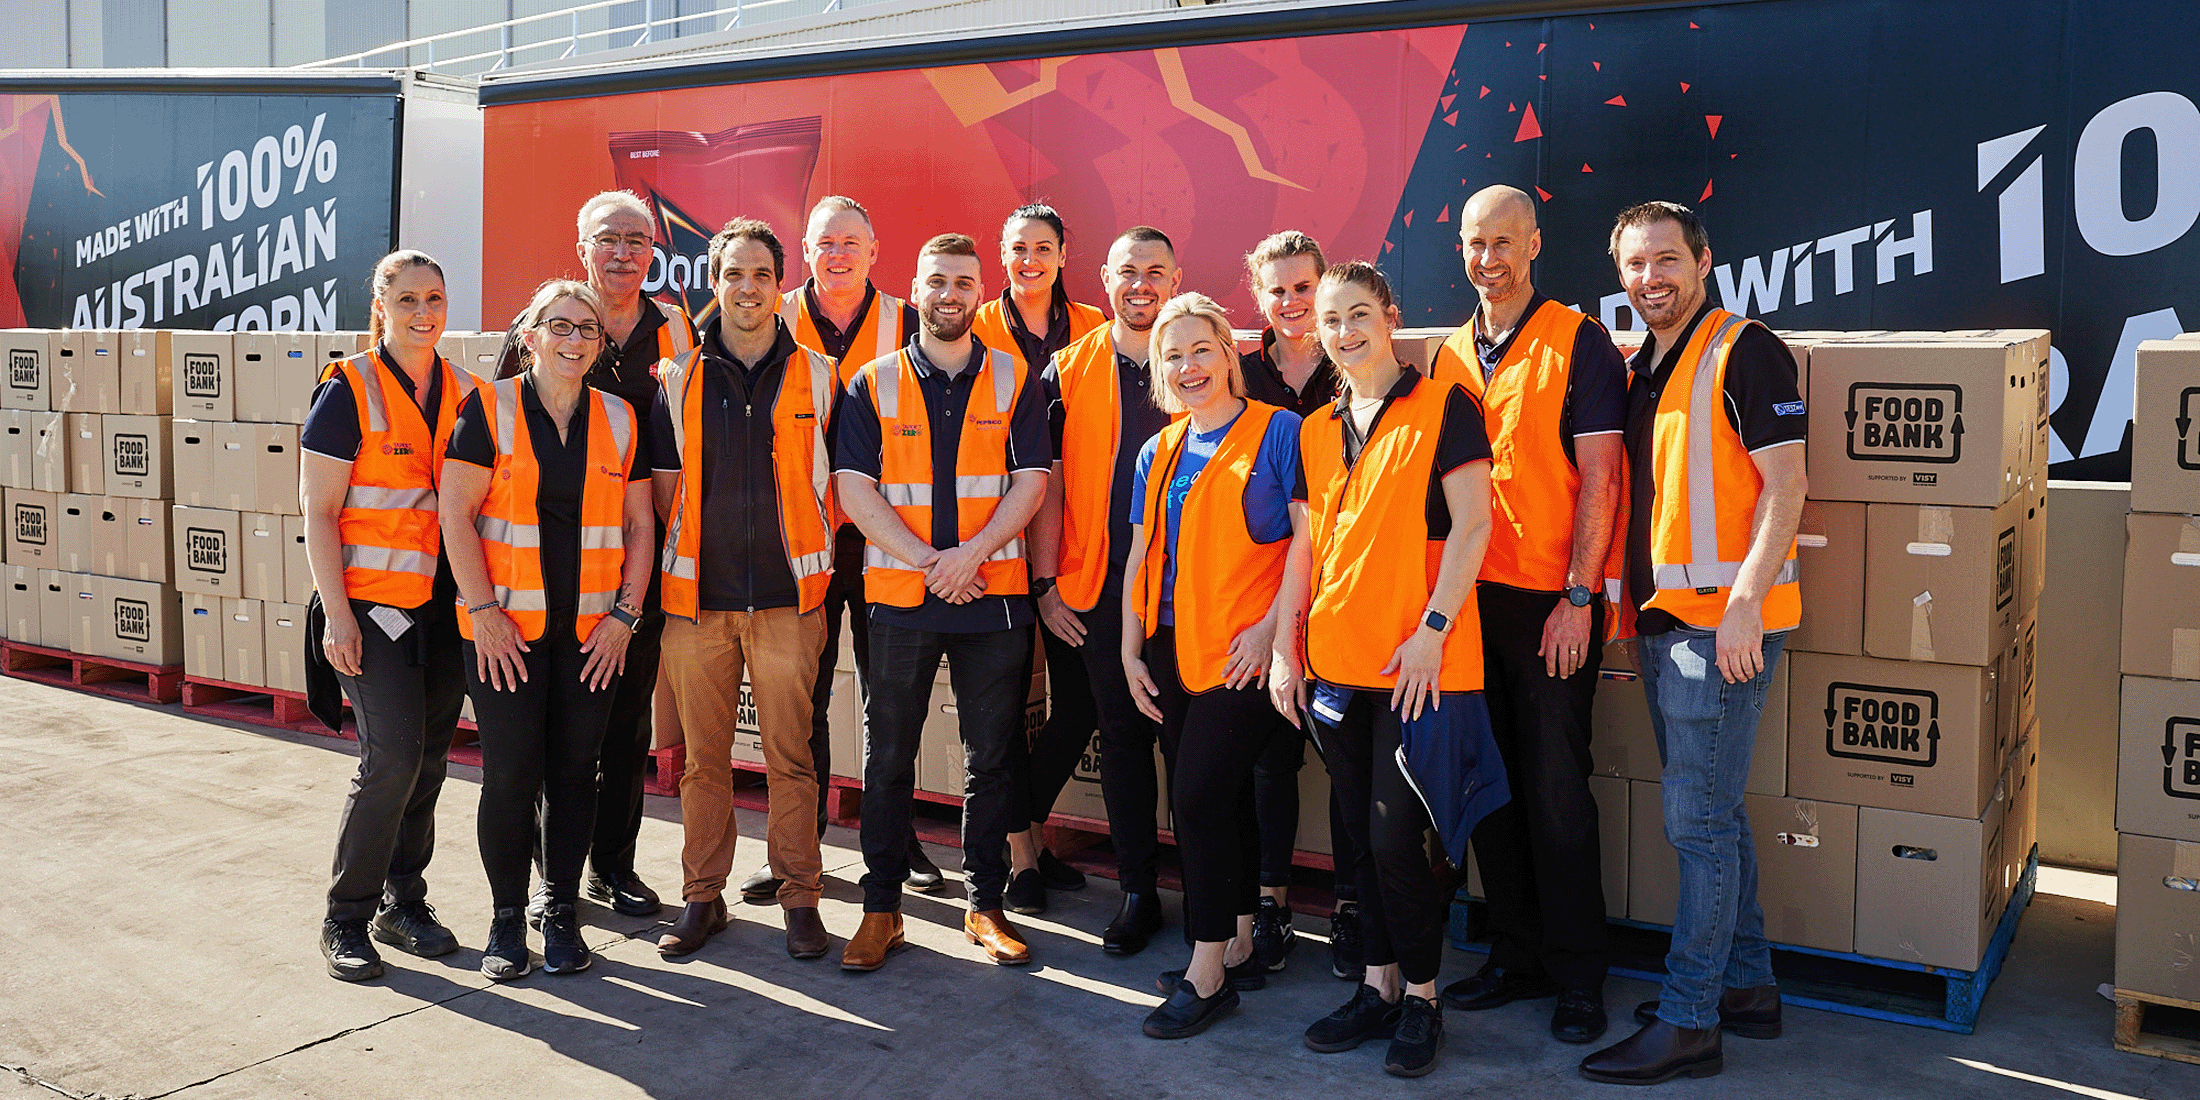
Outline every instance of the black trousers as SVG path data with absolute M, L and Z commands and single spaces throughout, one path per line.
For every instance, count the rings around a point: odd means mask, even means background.
M 1258 885 L 1265 887 L 1289 887 L 1300 809 L 1298 778 L 1305 756 L 1305 734 L 1277 713 L 1261 691 L 1269 720 L 1266 740 L 1253 768 L 1253 816 L 1257 821 L 1259 842 Z
M 1586 782 L 1593 769 L 1590 747 L 1592 706 L 1601 658 L 1603 601 L 1592 604 L 1591 641 L 1583 666 L 1566 680 L 1550 677 L 1538 652 L 1545 622 L 1561 596 L 1482 582 L 1478 588 L 1485 659 L 1486 695 L 1494 734 L 1510 779 L 1512 800 L 1479 823 L 1472 840 L 1495 937 L 1490 964 L 1531 974 L 1541 972 L 1568 988 L 1601 989 L 1608 965 L 1606 906 L 1601 883 L 1598 809 Z
M 1041 623 L 1034 626 L 1046 650 L 1050 709 L 1046 720 L 1030 740 L 1029 751 L 1016 775 L 1018 798 L 1017 820 L 1022 820 L 1024 828 L 1043 825 L 1091 741 L 1098 721 L 1090 680 L 1081 650 L 1060 638 Z
M 1365 855 L 1356 870 L 1366 966 L 1396 965 L 1407 983 L 1433 982 L 1440 971 L 1452 875 L 1442 874 L 1431 863 L 1425 835 L 1431 824 L 1426 809 L 1398 764 L 1401 725 L 1384 692 L 1354 691 L 1338 723 L 1320 719 L 1317 729 L 1342 818 L 1342 830 Z
M 1024 714 L 1029 685 L 1032 639 L 1028 627 L 962 635 L 911 630 L 873 622 L 870 629 L 870 691 L 865 697 L 866 728 L 865 793 L 860 835 L 866 870 L 862 880 L 865 912 L 898 912 L 902 885 L 908 877 L 916 759 L 941 658 L 946 658 L 964 751 L 965 785 L 962 843 L 972 909 L 999 909 L 1008 878 L 1006 844 L 1015 810 L 1014 759 L 1025 751 Z
M 482 785 L 477 813 L 477 842 L 495 909 L 527 905 L 530 859 L 538 834 L 542 848 L 545 884 L 551 903 L 576 902 L 581 872 L 594 831 L 597 806 L 597 767 L 620 683 L 595 692 L 579 678 L 587 659 L 575 634 L 572 610 L 550 613 L 543 633 L 521 657 L 528 677 L 514 690 L 499 691 L 479 678 L 474 643 L 463 642 L 463 660 L 482 750 Z M 540 833 L 536 833 L 538 798 L 540 802 Z
M 1254 815 L 1256 765 L 1270 745 L 1276 713 L 1263 687 L 1232 690 L 1226 686 L 1195 694 L 1185 688 L 1179 675 L 1173 629 L 1163 627 L 1149 639 L 1143 654 L 1159 692 L 1158 703 L 1164 717 L 1160 732 L 1165 754 L 1174 761 L 1171 778 L 1174 829 L 1183 869 L 1188 929 L 1194 941 L 1219 942 L 1236 935 L 1236 918 L 1256 911 L 1265 826 Z
M 599 875 L 633 872 L 638 833 L 644 813 L 644 795 L 653 731 L 653 702 L 658 677 L 665 620 L 660 603 L 661 574 L 653 569 L 641 619 L 627 649 L 625 669 L 614 689 L 600 760 L 596 820 L 589 861 Z
M 1086 670 L 1098 724 L 1102 793 L 1119 870 L 1119 886 L 1124 893 L 1156 894 L 1158 847 L 1155 822 L 1161 792 L 1152 762 L 1159 732 L 1158 725 L 1139 712 L 1133 702 L 1120 657 L 1121 591 L 1103 590 L 1096 607 L 1080 616 L 1087 630 L 1086 643 L 1076 648 Z
M 335 920 L 371 919 L 380 905 L 425 899 L 427 889 L 424 873 L 434 854 L 434 810 L 446 773 L 447 756 L 463 702 L 465 682 L 459 636 L 450 600 L 434 599 L 409 613 L 415 624 L 394 641 L 368 616 L 377 604 L 351 601 L 362 632 L 361 676 L 336 675 L 353 707 L 360 759 L 339 820 L 326 915 Z
M 858 528 L 845 524 L 835 535 L 835 566 L 824 602 L 826 639 L 813 692 L 813 714 L 810 744 L 818 787 L 817 830 L 822 839 L 828 823 L 827 800 L 831 772 L 830 702 L 837 659 L 839 632 L 844 621 L 851 632 L 858 680 L 859 696 L 868 696 L 869 622 L 863 594 L 863 562 L 866 540 Z

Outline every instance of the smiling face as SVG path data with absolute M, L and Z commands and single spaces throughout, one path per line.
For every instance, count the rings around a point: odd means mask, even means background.
M 1188 412 L 1199 413 L 1240 396 L 1235 369 L 1238 361 L 1232 343 L 1199 316 L 1177 316 L 1155 333 L 1152 352 L 1161 369 L 1163 382 Z
M 763 242 L 750 238 L 738 238 L 728 242 L 721 256 L 721 268 L 716 289 L 717 302 L 725 324 L 740 332 L 753 333 L 771 326 L 779 304 L 780 284 L 769 248 Z
M 825 208 L 815 212 L 808 223 L 803 242 L 803 254 L 820 291 L 827 293 L 852 293 L 864 287 L 877 256 L 878 245 L 870 225 L 863 214 L 855 210 Z
M 1035 218 L 1019 218 L 1004 226 L 1001 242 L 1001 261 L 1005 268 L 1012 288 L 1019 292 L 1034 293 L 1049 291 L 1064 260 L 1063 244 L 1050 224 Z
M 1294 341 L 1304 338 L 1313 325 L 1316 293 L 1320 273 L 1312 256 L 1302 254 L 1289 256 L 1262 264 L 1256 281 L 1255 292 L 1260 309 L 1269 326 L 1283 339 Z
M 597 314 L 577 297 L 563 297 L 553 302 L 544 309 L 536 324 L 525 331 L 522 338 L 531 355 L 535 370 L 547 372 L 562 379 L 577 381 L 583 378 L 601 350 L 603 339 Z M 561 337 L 553 334 L 551 321 L 574 326 L 569 335 Z M 583 335 L 578 326 L 584 325 L 597 326 L 597 335 L 592 338 Z
M 432 350 L 446 328 L 448 303 L 444 280 L 431 265 L 413 264 L 400 270 L 375 300 L 373 308 L 382 318 L 384 339 L 393 349 Z
M 1706 298 L 1705 283 L 1713 262 L 1708 247 L 1699 258 L 1690 252 L 1681 223 L 1666 218 L 1626 227 L 1619 235 L 1614 253 L 1620 280 L 1633 310 L 1645 326 L 1653 330 L 1670 330 L 1688 321 Z
M 1170 247 L 1158 241 L 1136 241 L 1119 239 L 1112 246 L 1102 276 L 1116 319 L 1133 332 L 1148 332 L 1158 315 L 1161 304 L 1176 294 L 1181 275 Z
M 592 217 L 584 229 L 577 249 L 590 284 L 607 303 L 614 304 L 627 301 L 639 295 L 653 258 L 652 231 L 648 220 L 631 210 L 608 206 Z
M 920 256 L 912 288 L 912 299 L 926 333 L 935 339 L 949 343 L 960 342 L 968 333 L 983 295 L 982 266 L 976 256 L 927 254 Z
M 1326 354 L 1337 367 L 1350 374 L 1359 375 L 1394 360 L 1390 336 L 1396 325 L 1395 309 L 1385 309 L 1371 289 L 1352 282 L 1330 281 L 1320 284 L 1316 297 L 1319 338 Z
M 1478 195 L 1460 213 L 1460 235 L 1465 271 L 1485 303 L 1503 303 L 1532 291 L 1530 278 L 1532 262 L 1540 252 L 1540 231 L 1535 224 L 1532 209 L 1524 201 L 1502 194 L 1493 197 Z

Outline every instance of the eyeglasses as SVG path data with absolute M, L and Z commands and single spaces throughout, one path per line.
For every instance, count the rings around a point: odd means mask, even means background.
M 647 235 L 633 234 L 625 235 L 606 233 L 591 238 L 588 243 L 601 252 L 615 254 L 624 246 L 627 251 L 635 253 L 647 253 L 653 249 L 653 239 Z
M 577 323 L 562 319 L 548 319 L 537 323 L 533 327 L 547 329 L 552 336 L 558 338 L 568 338 L 577 334 L 586 341 L 595 341 L 604 337 L 604 328 L 594 321 Z

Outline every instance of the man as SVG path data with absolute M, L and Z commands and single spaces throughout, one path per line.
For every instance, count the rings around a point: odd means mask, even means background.
M 970 237 L 946 233 L 927 242 L 919 255 L 912 295 L 922 318 L 917 338 L 891 356 L 873 361 L 857 372 L 841 408 L 833 470 L 842 505 L 867 538 L 864 584 L 871 628 L 862 822 L 864 919 L 842 954 L 844 970 L 875 971 L 904 940 L 899 893 L 907 875 L 915 759 L 943 654 L 946 660 L 967 763 L 962 836 L 970 900 L 965 935 L 999 965 L 1022 965 L 1031 954 L 1001 909 L 1008 876 L 1007 837 L 1016 808 L 1012 771 L 1023 740 L 1034 621 L 1022 534 L 1044 495 L 1049 456 L 1041 391 L 1014 355 L 987 348 L 970 334 L 971 321 L 984 297 L 981 262 Z
M 665 534 L 661 573 L 665 614 L 664 661 L 688 751 L 681 787 L 685 910 L 657 945 L 667 957 L 692 953 L 729 922 L 723 895 L 738 836 L 731 798 L 731 751 L 743 674 L 747 668 L 766 768 L 769 804 L 766 846 L 784 912 L 787 950 L 796 959 L 819 958 L 830 944 L 817 910 L 822 862 L 815 819 L 818 790 L 809 744 L 813 682 L 825 641 L 823 606 L 831 568 L 830 488 L 826 476 L 826 422 L 840 391 L 828 356 L 799 345 L 776 313 L 785 253 L 772 230 L 759 220 L 734 219 L 711 240 L 708 269 L 718 308 L 702 330 L 700 347 L 662 366 L 652 434 L 654 491 Z
M 1780 1033 L 1780 1003 L 1756 892 L 1758 869 L 1742 801 L 1757 725 L 1784 639 L 1801 618 L 1794 541 L 1806 488 L 1804 446 L 1806 419 L 1793 356 L 1769 329 L 1709 305 L 1703 284 L 1713 263 L 1703 225 L 1687 207 L 1657 201 L 1627 209 L 1617 218 L 1610 245 L 1623 288 L 1651 337 L 1632 359 L 1625 438 L 1631 472 L 1622 612 L 1636 613 L 1640 669 L 1664 763 L 1662 794 L 1666 835 L 1679 855 L 1679 901 L 1661 998 L 1637 1008 L 1644 1025 L 1634 1036 L 1584 1059 L 1580 1071 L 1592 1080 L 1637 1084 L 1718 1073 L 1722 1065 L 1721 1028 L 1763 1039 Z
M 1111 245 L 1102 275 L 1115 320 L 1057 352 L 1044 374 L 1055 457 L 1045 503 L 1033 528 L 1033 566 L 1040 613 L 1048 629 L 1078 649 L 1088 673 L 1099 721 L 1102 790 L 1123 893 L 1121 907 L 1102 934 L 1106 953 L 1129 956 L 1142 950 L 1162 922 L 1156 874 L 1158 785 L 1152 761 L 1159 727 L 1136 709 L 1119 654 L 1123 581 L 1129 547 L 1135 462 L 1144 443 L 1170 421 L 1150 397 L 1149 336 L 1162 304 L 1176 294 L 1181 278 L 1171 241 L 1160 230 L 1141 225 L 1123 232 Z
M 1446 1004 L 1468 1012 L 1558 994 L 1550 1030 L 1562 1042 L 1589 1043 L 1605 1033 L 1606 913 L 1599 868 L 1598 808 L 1589 791 L 1591 716 L 1604 634 L 1603 584 L 1624 473 L 1622 449 L 1626 386 L 1625 363 L 1600 323 L 1535 291 L 1531 267 L 1542 247 L 1534 202 L 1520 189 L 1495 185 L 1473 195 L 1459 213 L 1465 271 L 1480 297 L 1476 314 L 1441 345 L 1431 365 L 1431 377 L 1459 383 L 1482 402 L 1493 452 L 1491 538 L 1478 581 L 1487 703 L 1514 797 L 1478 825 L 1473 841 L 1497 939 L 1482 971 L 1445 989 Z
M 894 353 L 917 329 L 916 311 L 902 300 L 878 292 L 868 279 L 879 249 L 868 212 L 853 199 L 830 195 L 817 203 L 808 219 L 801 247 L 812 276 L 802 285 L 780 296 L 779 315 L 800 346 L 822 350 L 836 361 L 836 377 L 843 387 L 864 363 Z M 831 773 L 829 703 L 844 609 L 852 638 L 859 688 L 864 682 L 869 642 L 861 595 L 863 535 L 852 523 L 841 522 L 836 533 L 834 570 L 825 601 L 826 643 L 813 693 L 811 747 L 819 788 L 816 828 L 821 838 L 827 825 L 825 796 Z M 939 886 L 944 879 L 910 833 L 911 886 L 927 890 Z M 740 884 L 743 899 L 768 903 L 782 885 L 767 863 Z

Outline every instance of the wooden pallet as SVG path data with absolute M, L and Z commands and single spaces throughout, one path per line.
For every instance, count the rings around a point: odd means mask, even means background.
M 2200 1003 L 2117 988 L 2114 992 L 2115 1014 L 2114 1046 L 2117 1050 L 2200 1065 Z
M 178 701 L 183 673 L 182 665 L 156 666 L 7 641 L 0 649 L 0 671 L 9 676 L 130 701 L 163 704 Z
M 271 727 L 296 730 L 308 722 L 325 734 L 326 729 L 309 710 L 303 693 L 235 683 L 213 678 L 185 675 L 181 690 L 181 702 L 187 713 Z

